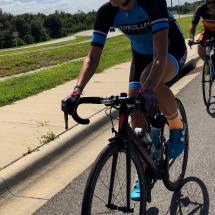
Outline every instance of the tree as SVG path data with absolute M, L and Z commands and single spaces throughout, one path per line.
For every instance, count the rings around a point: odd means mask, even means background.
M 52 14 L 48 16 L 44 21 L 44 27 L 48 29 L 49 29 L 51 39 L 52 38 L 59 38 L 61 36 L 61 32 L 62 24 L 61 20 L 58 14 Z
M 34 38 L 35 42 L 38 42 L 45 41 L 49 39 L 48 35 L 46 35 L 45 29 L 44 29 L 42 20 L 41 20 L 38 18 L 34 18 L 31 23 L 31 34 Z

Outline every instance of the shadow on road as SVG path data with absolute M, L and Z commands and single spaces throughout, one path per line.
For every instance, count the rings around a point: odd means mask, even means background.
M 207 111 L 209 115 L 213 118 L 215 118 L 215 100 L 214 102 L 215 98 L 213 95 L 211 99 L 212 100 L 213 100 L 207 108 Z
M 174 192 L 172 198 L 170 207 L 168 210 L 165 215 L 189 215 L 208 215 L 209 213 L 209 195 L 206 187 L 204 183 L 199 179 L 195 177 L 188 177 L 183 181 L 182 188 L 178 191 Z M 157 215 L 160 213 L 159 212 L 158 208 L 152 207 L 147 210 L 146 215 Z
M 204 183 L 199 179 L 195 177 L 187 177 L 183 182 L 182 188 L 178 191 L 174 192 L 171 203 L 170 210 L 170 214 L 173 215 L 185 215 L 189 214 L 190 215 L 194 214 L 203 215 L 208 215 L 209 213 L 209 195 L 206 187 Z

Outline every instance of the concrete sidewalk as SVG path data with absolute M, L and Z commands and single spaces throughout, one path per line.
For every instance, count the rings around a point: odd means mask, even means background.
M 61 110 L 61 101 L 65 96 L 70 94 L 76 83 L 76 79 L 50 90 L 45 91 L 35 96 L 16 102 L 12 105 L 8 105 L 0 108 L 0 135 L 1 139 L 0 144 L 1 148 L 0 153 L 0 167 L 7 167 L 0 172 L 0 177 L 5 180 L 11 178 L 13 178 L 14 183 L 18 182 L 14 178 L 16 175 L 25 170 L 29 166 L 33 167 L 33 164 L 54 151 L 56 151 L 58 146 L 72 140 L 74 136 L 93 125 L 93 123 L 89 125 L 79 125 L 69 117 L 69 130 L 65 132 L 64 114 Z M 130 69 L 130 61 L 113 67 L 100 74 L 95 74 L 86 87 L 84 96 L 105 96 L 118 95 L 122 92 L 127 92 L 128 86 L 128 81 Z M 79 115 L 83 118 L 90 118 L 91 122 L 97 123 L 105 118 L 104 105 L 95 105 L 81 105 L 78 111 Z M 44 150 L 44 146 L 40 148 L 40 151 L 34 152 L 22 158 L 22 154 L 27 152 L 28 148 L 33 149 L 42 146 L 41 141 L 45 140 L 40 136 L 52 133 L 60 137 L 54 141 L 47 144 Z M 188 56 L 185 67 L 194 66 L 198 58 L 196 47 L 195 45 L 191 50 L 188 46 Z M 175 94 L 184 86 L 176 85 L 171 88 Z M 14 168 L 16 161 L 20 159 L 22 160 L 21 165 Z M 183 85 L 189 82 L 188 78 Z

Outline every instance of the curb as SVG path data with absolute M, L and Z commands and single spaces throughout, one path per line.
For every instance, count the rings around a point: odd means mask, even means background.
M 86 126 L 77 124 L 67 130 L 64 134 L 60 136 L 60 138 L 53 141 L 45 145 L 40 148 L 41 151 L 35 152 L 24 157 L 20 159 L 1 171 L 0 172 L 0 199 L 4 198 L 7 191 L 14 187 L 28 179 L 29 177 L 37 174 L 37 171 L 47 165 L 66 151 L 74 147 L 89 136 L 91 134 L 105 125 L 110 122 L 110 118 L 105 114 L 105 108 L 94 115 L 90 118 L 91 122 L 90 124 Z M 181 71 L 172 81 L 166 84 L 170 87 L 175 83 L 189 71 L 189 70 L 194 68 L 198 59 L 200 59 L 196 53 L 196 57 L 190 60 L 186 63 Z M 113 109 L 112 114 L 113 118 L 118 116 L 118 111 Z
M 74 147 L 94 132 L 104 126 L 108 123 L 110 123 L 110 119 L 105 113 L 105 108 L 89 119 L 92 122 L 88 125 L 81 125 L 77 124 L 67 130 L 67 132 L 63 134 L 60 138 L 53 141 L 41 147 L 39 151 L 29 154 L 15 162 L 11 165 L 1 171 L 0 172 L 0 199 L 4 199 L 4 194 L 12 188 L 20 183 L 22 183 L 30 177 L 37 174 L 37 171 L 47 165 L 61 155 L 70 149 Z M 118 117 L 118 110 L 112 110 L 112 117 Z

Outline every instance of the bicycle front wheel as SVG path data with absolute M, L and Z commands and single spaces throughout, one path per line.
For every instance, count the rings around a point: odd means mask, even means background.
M 168 190 L 173 191 L 178 190 L 181 186 L 183 179 L 184 178 L 187 165 L 188 158 L 189 140 L 188 126 L 186 114 L 183 106 L 181 102 L 177 97 L 176 99 L 176 103 L 178 110 L 179 115 L 186 125 L 185 143 L 185 147 L 184 150 L 180 156 L 176 158 L 172 158 L 166 157 L 167 166 L 166 167 L 169 174 L 169 178 L 163 180 L 164 184 Z M 168 145 L 167 134 L 168 136 L 169 134 L 169 126 L 167 125 L 165 125 L 165 132 L 166 140 L 167 140 L 164 144 Z
M 119 141 L 114 140 L 114 141 L 107 145 L 99 155 L 94 163 L 94 164 L 89 175 L 84 194 L 82 205 L 82 215 L 105 214 L 129 214 L 129 212 L 126 212 L 127 202 L 126 186 L 127 182 L 126 180 L 127 176 L 126 169 L 126 155 L 125 151 Z M 141 215 L 145 215 L 146 205 L 146 193 L 145 186 L 144 173 L 139 158 L 135 152 L 136 149 L 132 145 L 131 158 L 131 184 L 131 190 L 137 179 L 140 181 L 140 201 L 136 202 L 130 201 L 131 208 L 135 209 L 132 214 Z
M 204 60 L 202 75 L 202 84 L 203 98 L 205 105 L 208 107 L 210 103 L 211 97 L 211 89 L 212 85 L 211 74 L 212 76 L 210 69 L 209 62 L 209 60 L 207 59 Z M 208 66 L 209 68 L 209 74 L 206 70 L 206 66 Z

